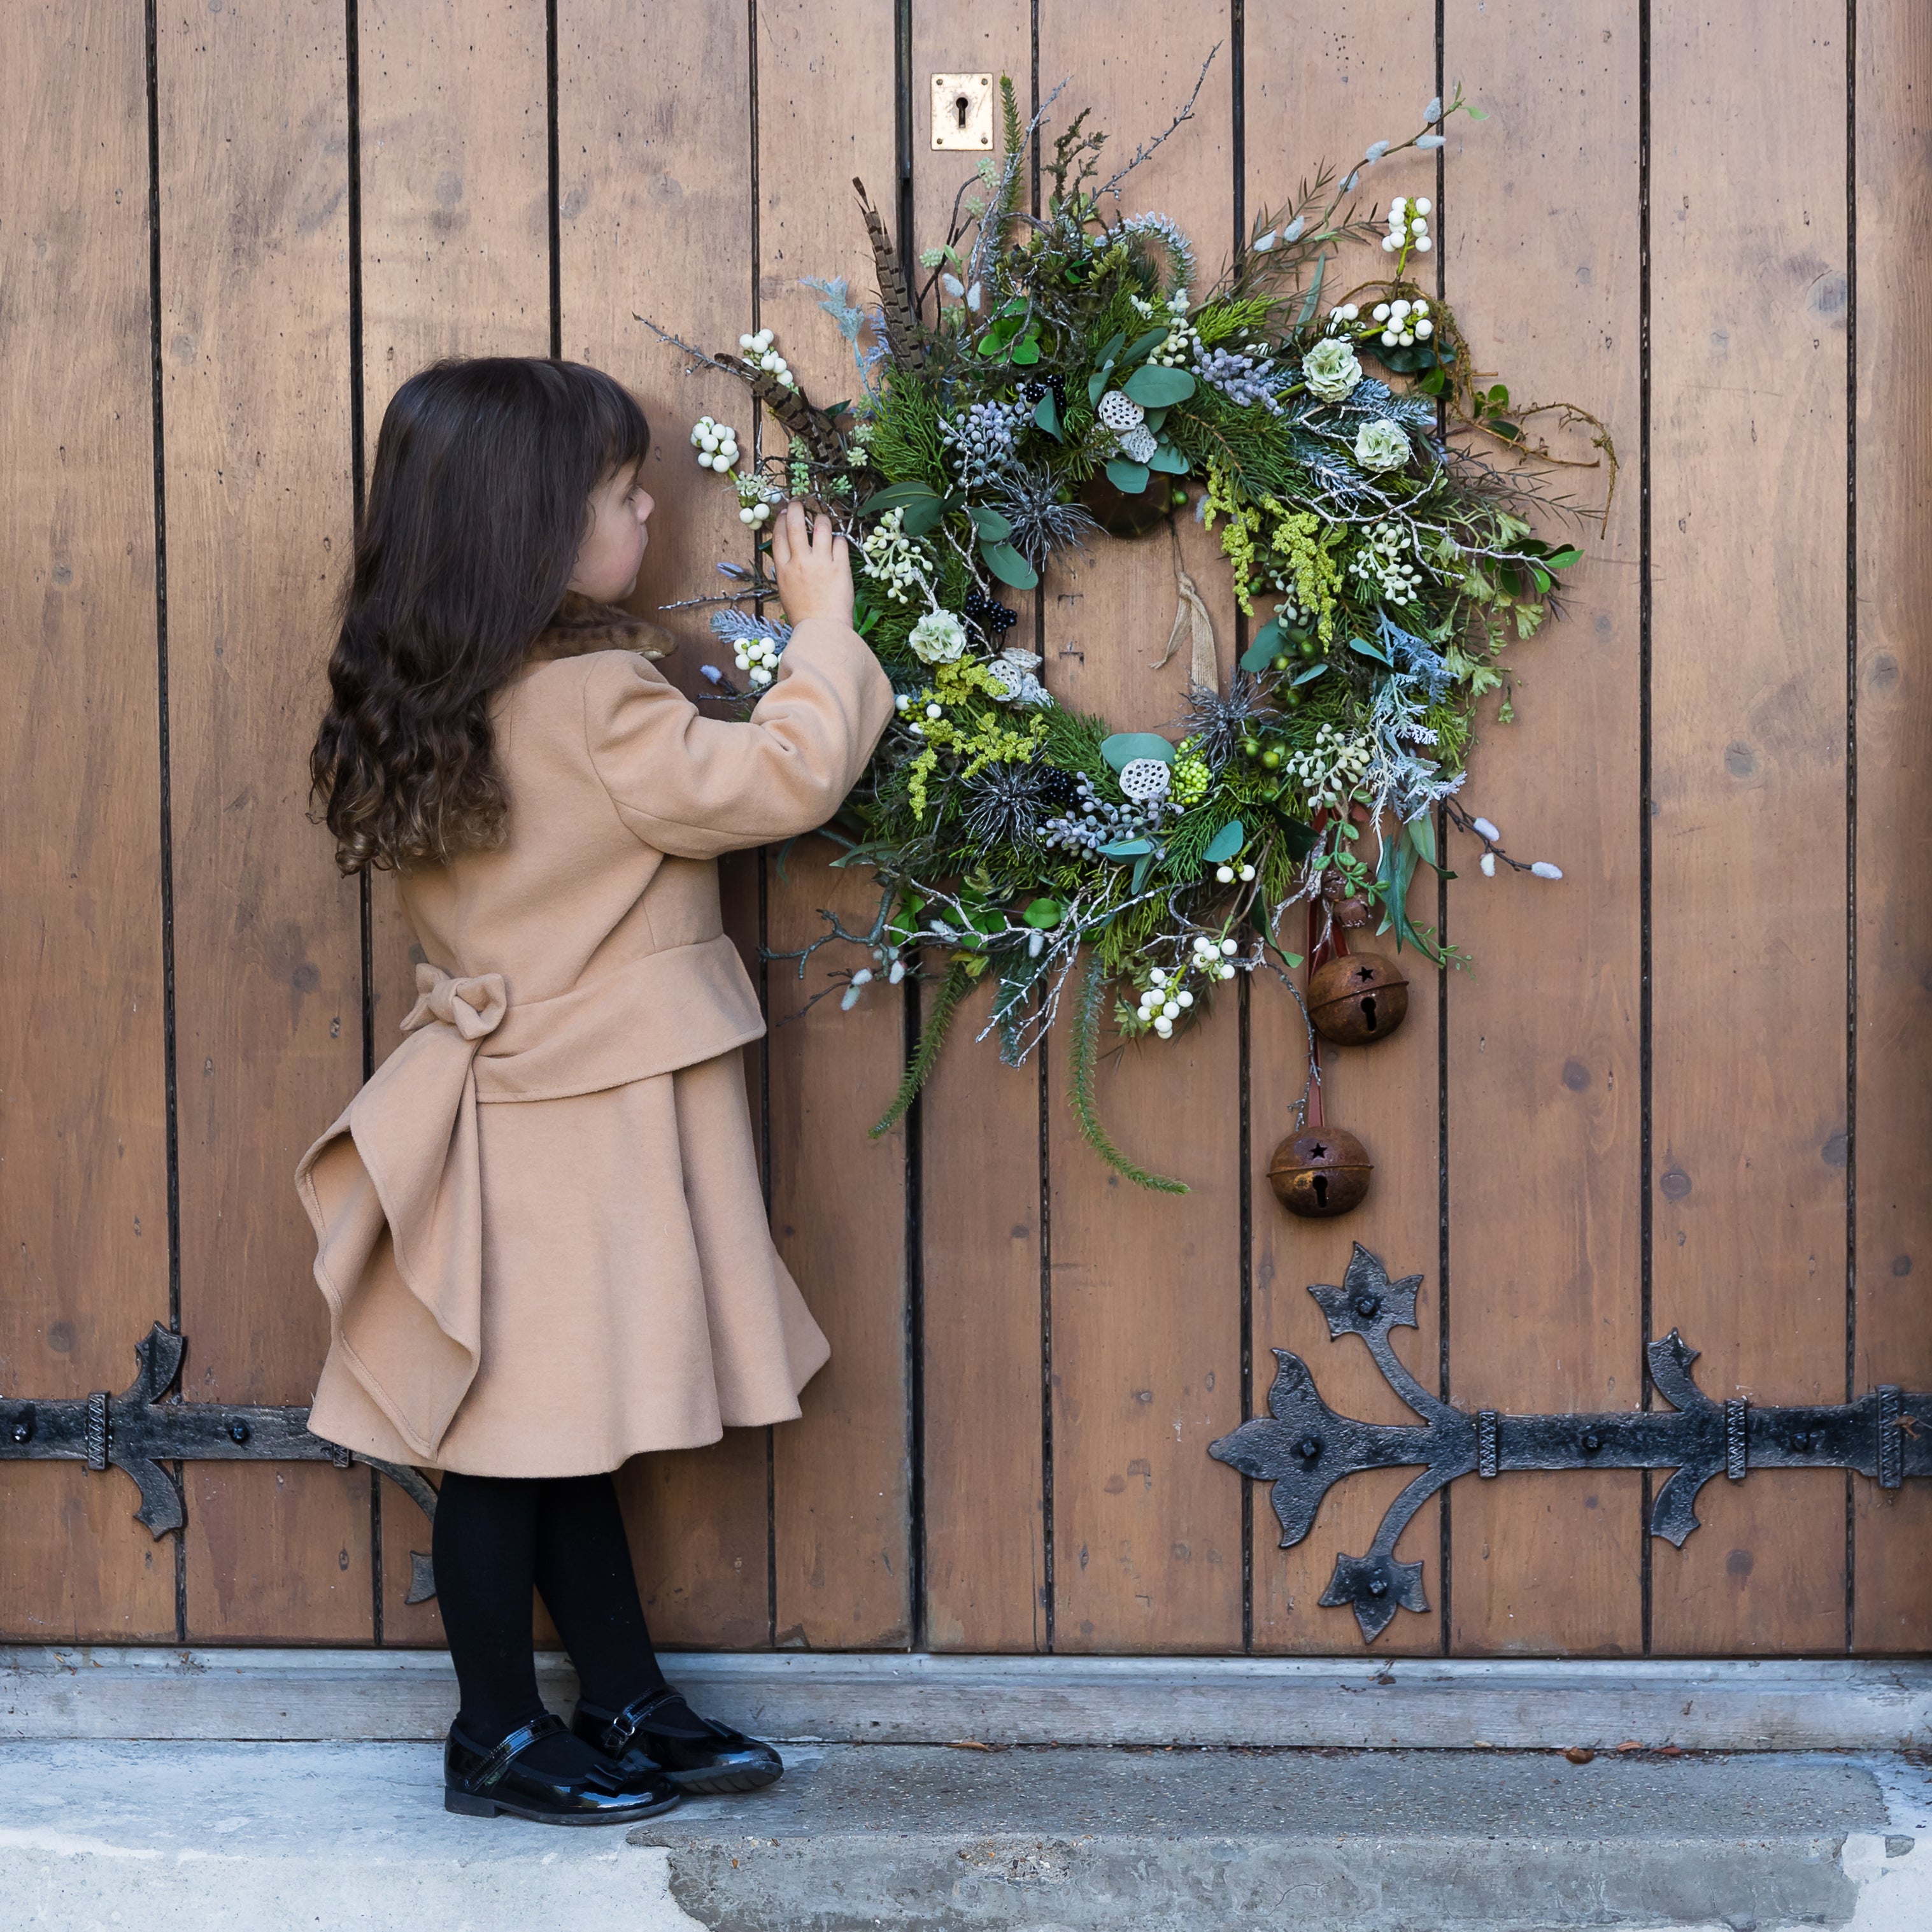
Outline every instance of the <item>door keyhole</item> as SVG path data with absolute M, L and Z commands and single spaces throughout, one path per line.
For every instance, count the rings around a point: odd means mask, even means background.
M 1325 1208 L 1328 1189 L 1328 1178 L 1324 1174 L 1318 1174 L 1312 1177 L 1312 1186 L 1318 1207 Z
M 962 133 L 967 130 L 970 104 L 968 96 L 962 93 L 956 97 L 955 104 L 958 129 Z
M 1376 999 L 1372 994 L 1364 997 L 1362 1004 L 1362 1010 L 1366 1030 L 1372 1034 L 1376 1029 Z

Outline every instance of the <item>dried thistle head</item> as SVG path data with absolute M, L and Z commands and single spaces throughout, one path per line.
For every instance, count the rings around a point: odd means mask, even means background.
M 1250 733 L 1254 720 L 1267 708 L 1261 680 L 1250 673 L 1237 670 L 1226 694 L 1197 682 L 1190 682 L 1187 692 L 1186 735 L 1193 740 L 1210 764 L 1218 767 L 1234 757 L 1242 739 Z
M 1054 479 L 1046 470 L 1016 465 L 1001 478 L 994 504 L 1012 527 L 1008 542 L 1038 571 L 1043 570 L 1051 554 L 1058 550 L 1082 548 L 1087 538 L 1100 529 L 1090 512 L 1082 503 L 1060 501 Z

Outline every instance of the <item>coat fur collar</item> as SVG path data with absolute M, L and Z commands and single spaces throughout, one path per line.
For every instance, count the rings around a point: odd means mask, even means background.
M 675 641 L 662 626 L 617 606 L 596 603 L 574 592 L 568 593 L 554 617 L 532 647 L 531 657 L 560 658 L 608 650 L 628 650 L 652 661 L 663 658 L 675 649 Z

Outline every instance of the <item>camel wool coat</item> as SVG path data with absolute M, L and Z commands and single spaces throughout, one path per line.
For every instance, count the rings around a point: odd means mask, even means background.
M 864 641 L 842 622 L 812 618 L 796 626 L 774 682 L 745 723 L 705 717 L 635 649 L 584 649 L 585 632 L 541 642 L 574 655 L 538 656 L 492 698 L 496 761 L 508 798 L 505 843 L 400 875 L 401 902 L 424 958 L 404 1040 L 302 1161 L 296 1181 L 318 1240 L 314 1276 L 328 1306 L 332 1336 L 309 1424 L 324 1438 L 384 1460 L 491 1476 L 561 1476 L 612 1470 L 634 1454 L 714 1442 L 724 1426 L 757 1426 L 799 1415 L 798 1394 L 830 1352 L 770 1238 L 755 1160 L 740 1049 L 764 1030 L 752 985 L 721 920 L 717 856 L 809 830 L 826 821 L 861 772 L 894 710 L 891 686 Z

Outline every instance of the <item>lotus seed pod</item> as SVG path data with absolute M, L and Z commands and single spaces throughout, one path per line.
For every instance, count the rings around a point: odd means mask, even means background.
M 1102 397 L 1098 407 L 1099 420 L 1118 434 L 1142 424 L 1146 414 L 1143 408 L 1122 391 L 1114 389 Z
M 1122 452 L 1131 460 L 1144 464 L 1150 462 L 1159 446 L 1155 434 L 1142 423 L 1120 434 L 1120 442 Z
M 1163 797 L 1168 791 L 1172 782 L 1169 766 L 1158 758 L 1138 758 L 1128 760 L 1122 767 L 1119 776 L 1120 788 L 1130 799 L 1144 804 Z

